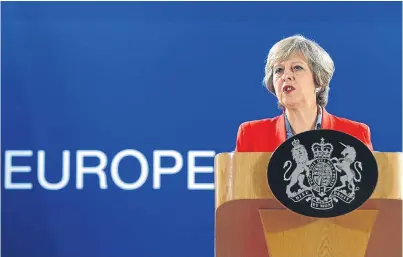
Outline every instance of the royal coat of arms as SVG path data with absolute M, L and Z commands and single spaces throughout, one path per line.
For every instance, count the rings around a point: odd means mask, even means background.
M 341 152 L 341 157 L 331 157 L 334 149 L 332 144 L 326 143 L 322 137 L 320 143 L 316 142 L 312 144 L 311 148 L 314 158 L 310 160 L 306 147 L 297 139 L 292 140 L 292 156 L 295 164 L 290 160 L 285 161 L 283 166 L 285 172 L 283 177 L 285 181 L 289 182 L 285 189 L 288 198 L 295 202 L 299 202 L 303 200 L 310 202 L 311 207 L 318 210 L 323 210 L 332 209 L 336 203 L 340 200 L 348 204 L 352 202 L 355 198 L 355 192 L 360 188 L 355 184 L 361 182 L 362 163 L 356 160 L 356 151 L 354 147 L 338 142 L 345 148 Z

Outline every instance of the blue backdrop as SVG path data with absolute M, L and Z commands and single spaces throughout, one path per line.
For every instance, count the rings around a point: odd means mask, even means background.
M 2 256 L 13 257 L 38 256 L 42 257 L 181 256 L 204 257 L 214 255 L 214 176 L 212 170 L 214 153 L 233 151 L 238 126 L 242 121 L 277 116 L 276 99 L 262 87 L 263 70 L 267 53 L 275 42 L 287 36 L 302 34 L 317 41 L 330 53 L 335 62 L 336 71 L 332 81 L 328 111 L 336 115 L 364 122 L 370 126 L 375 151 L 402 151 L 402 7 L 400 2 L 324 3 L 267 2 L 243 3 L 184 2 L 56 3 L 3 2 L 1 6 L 1 109 L 2 183 Z M 44 167 L 46 180 L 51 184 L 61 181 L 63 165 L 70 176 L 59 189 L 51 190 L 39 182 L 39 167 Z M 119 154 L 129 154 L 128 149 L 136 150 L 138 159 L 128 156 L 121 159 L 118 167 L 120 179 L 127 184 L 143 181 L 124 189 L 117 181 L 112 162 L 119 160 Z M 84 167 L 98 167 L 102 174 L 84 174 L 81 189 L 77 182 Z M 163 157 L 160 165 L 156 154 L 169 149 L 176 157 Z M 158 176 L 155 166 L 170 168 L 173 174 Z M 63 150 L 70 154 L 63 163 Z M 190 178 L 196 179 L 192 185 L 187 184 Z M 191 157 L 195 150 L 198 156 L 195 160 Z

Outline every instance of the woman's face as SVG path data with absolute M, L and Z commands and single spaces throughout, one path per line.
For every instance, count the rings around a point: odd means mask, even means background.
M 273 82 L 276 95 L 281 104 L 286 107 L 294 107 L 307 104 L 310 105 L 316 103 L 316 96 L 314 79 L 313 74 L 304 56 L 298 53 L 293 53 L 290 58 L 280 63 L 276 63 L 273 68 Z

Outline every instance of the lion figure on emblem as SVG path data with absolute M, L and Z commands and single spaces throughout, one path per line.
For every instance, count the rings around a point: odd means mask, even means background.
M 298 185 L 304 190 L 311 190 L 311 187 L 304 185 L 305 174 L 302 174 L 306 171 L 308 177 L 310 172 L 308 166 L 313 162 L 309 159 L 308 154 L 306 149 L 303 145 L 299 144 L 299 140 L 294 140 L 293 144 L 294 146 L 292 150 L 292 155 L 297 165 L 293 172 L 292 171 L 291 175 L 287 177 L 287 173 L 288 173 L 292 166 L 292 162 L 289 160 L 285 162 L 283 168 L 287 168 L 284 174 L 284 181 L 290 181 L 286 188 L 286 192 L 289 197 L 293 197 L 297 194 L 295 192 L 291 192 L 291 188 L 298 182 Z
M 354 182 L 361 182 L 361 175 L 360 171 L 362 171 L 362 162 L 356 161 L 356 153 L 355 149 L 351 146 L 346 145 L 340 142 L 345 148 L 341 153 L 343 157 L 338 159 L 336 157 L 332 158 L 332 161 L 336 160 L 335 167 L 339 172 L 343 172 L 346 174 L 340 177 L 342 185 L 335 188 L 335 190 L 339 190 L 347 186 L 348 184 L 348 188 L 352 191 L 350 195 L 354 195 L 355 191 L 359 190 L 359 187 L 356 187 Z M 350 168 L 353 163 L 354 167 L 356 173 L 358 174 L 358 179 L 356 176 L 353 169 Z

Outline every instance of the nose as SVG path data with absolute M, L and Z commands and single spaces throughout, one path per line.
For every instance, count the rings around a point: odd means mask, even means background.
M 293 72 L 289 69 L 284 69 L 283 75 L 282 76 L 282 80 L 285 81 L 289 81 L 294 79 L 294 75 Z

